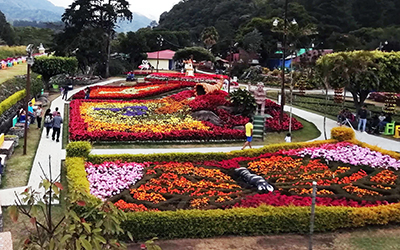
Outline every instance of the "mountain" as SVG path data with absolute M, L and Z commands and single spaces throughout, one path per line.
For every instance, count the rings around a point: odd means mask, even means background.
M 15 20 L 19 20 L 38 21 L 47 22 L 60 21 L 61 16 L 64 12 L 64 8 L 55 6 L 50 2 L 46 0 L 15 0 L 11 1 L 7 0 L 0 0 L 0 10 L 5 14 L 8 21 L 11 22 Z
M 46 0 L 0 0 L 0 11 L 4 13 L 6 17 L 8 22 L 12 23 L 13 21 L 18 20 L 41 22 L 57 22 L 61 21 L 61 16 L 65 10 L 63 7 L 58 7 L 51 3 L 50 1 Z M 117 32 L 122 32 L 135 31 L 141 28 L 146 27 L 152 22 L 152 20 L 138 13 L 133 13 L 133 18 L 132 22 L 127 22 L 125 21 L 118 23 L 119 28 L 117 28 Z
M 150 25 L 150 24 L 153 20 L 150 19 L 143 15 L 134 12 L 132 22 L 127 21 L 123 21 L 116 24 L 119 26 L 116 30 L 118 32 L 122 32 L 137 31 L 138 29 L 146 27 Z

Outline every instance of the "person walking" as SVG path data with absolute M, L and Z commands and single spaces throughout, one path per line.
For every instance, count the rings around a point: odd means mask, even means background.
M 248 145 L 250 149 L 251 147 L 252 149 L 251 145 L 253 132 L 253 123 L 252 125 L 253 119 L 251 118 L 249 118 L 248 124 L 247 122 L 245 126 L 246 136 L 246 141 L 243 146 L 242 149 L 242 150 L 245 149 Z
M 66 101 L 68 98 L 67 99 L 69 87 L 67 86 L 65 86 L 64 89 L 62 99 Z
M 56 116 L 54 118 L 53 116 L 52 126 L 53 130 L 52 137 L 53 142 L 56 138 L 56 142 L 59 142 L 60 133 L 61 125 L 63 122 L 61 115 L 60 117 L 60 112 L 57 112 Z
M 57 106 L 55 109 L 56 110 L 52 112 L 52 117 L 54 118 L 57 114 L 59 109 L 58 108 Z
M 364 105 L 358 112 L 357 114 L 359 119 L 358 128 L 359 131 L 364 132 L 365 132 L 367 120 L 368 112 L 366 105 Z
M 44 116 L 44 126 L 46 129 L 46 138 L 49 138 L 49 134 L 50 130 L 52 127 L 53 117 L 51 113 L 51 110 L 49 109 L 47 109 Z
M 38 105 L 37 110 L 36 108 L 35 114 L 37 122 L 37 128 L 40 129 L 41 127 L 43 112 L 41 105 Z

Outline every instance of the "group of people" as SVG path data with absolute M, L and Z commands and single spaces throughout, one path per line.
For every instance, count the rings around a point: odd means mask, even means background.
M 53 141 L 56 140 L 56 142 L 60 142 L 59 141 L 61 126 L 62 122 L 63 124 L 63 120 L 57 107 L 56 106 L 55 111 L 51 112 L 51 109 L 47 109 L 44 115 L 44 126 L 46 129 L 46 138 L 49 138 L 50 129 L 52 129 L 53 130 L 52 135 L 52 139 Z
M 40 129 L 42 124 L 42 120 L 44 120 L 43 123 L 44 128 L 46 128 L 46 138 L 49 138 L 49 134 L 51 129 L 53 129 L 52 138 L 53 141 L 59 142 L 60 133 L 61 125 L 63 121 L 58 108 L 55 108 L 55 111 L 51 112 L 51 109 L 47 109 L 43 115 L 43 110 L 40 104 L 37 106 L 36 110 L 34 110 L 31 103 L 29 103 L 28 110 L 28 118 L 24 109 L 22 107 L 19 113 L 19 122 L 24 123 L 27 118 L 28 120 L 28 124 L 34 124 L 36 119 L 37 125 L 37 129 Z
M 35 121 L 37 121 L 38 129 L 42 128 L 41 127 L 42 117 L 42 113 L 43 111 L 41 105 L 38 105 L 35 111 L 34 109 L 31 102 L 28 105 L 28 114 L 26 114 L 25 108 L 21 107 L 18 114 L 18 121 L 21 123 L 25 123 L 26 119 L 28 119 L 28 125 L 31 124 L 35 124 Z
M 382 112 L 379 116 L 374 114 L 371 119 L 371 115 L 369 110 L 368 110 L 366 104 L 357 112 L 357 116 L 354 116 L 347 108 L 340 111 L 337 117 L 337 122 L 341 125 L 358 125 L 357 129 L 362 132 L 367 132 L 373 134 L 377 134 L 382 133 L 387 123 L 392 122 L 392 118 L 390 114 Z M 354 124 L 357 119 L 358 123 Z

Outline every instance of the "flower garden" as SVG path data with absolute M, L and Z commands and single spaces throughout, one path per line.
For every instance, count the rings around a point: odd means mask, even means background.
M 165 238 L 204 237 L 241 234 L 259 234 L 285 232 L 307 232 L 308 226 L 311 186 L 312 181 L 317 181 L 316 231 L 323 231 L 372 225 L 379 225 L 391 222 L 400 222 L 400 195 L 399 191 L 400 157 L 398 153 L 377 149 L 356 141 L 345 141 L 329 140 L 323 141 L 272 145 L 253 150 L 203 154 L 196 153 L 141 155 L 87 155 L 85 161 L 80 158 L 67 158 L 67 172 L 70 188 L 84 187 L 87 192 L 98 199 L 110 201 L 118 208 L 126 212 L 129 218 L 123 224 L 124 228 L 138 237 L 146 237 L 150 234 Z M 274 192 L 260 191 L 253 185 L 243 180 L 234 170 L 243 167 L 268 181 L 274 188 Z M 186 223 L 195 223 L 187 227 Z
M 156 74 L 149 79 L 157 79 L 157 83 L 151 81 L 131 87 L 103 86 L 92 87 L 89 100 L 83 99 L 85 92 L 81 91 L 74 95 L 70 105 L 70 116 L 69 127 L 70 139 L 74 141 L 80 140 L 101 141 L 138 141 L 142 142 L 155 141 L 228 141 L 243 140 L 245 136 L 243 126 L 248 122 L 248 118 L 233 114 L 222 107 L 230 108 L 232 105 L 226 92 L 219 90 L 206 95 L 195 96 L 194 90 L 183 90 L 175 94 L 158 99 L 143 99 L 181 89 L 194 86 L 196 81 L 204 81 L 215 82 L 216 75 L 201 75 L 195 78 L 168 81 L 164 78 L 177 79 L 182 76 L 178 75 L 167 76 L 163 74 Z M 267 120 L 265 126 L 267 131 L 277 131 L 281 129 L 278 118 L 280 106 L 270 100 L 266 100 L 266 110 L 273 118 Z M 203 111 L 212 112 L 220 121 L 219 125 L 206 120 L 197 120 L 191 114 L 197 111 Z M 292 117 L 292 130 L 298 130 L 304 126 Z M 289 117 L 285 114 L 285 120 L 283 124 L 283 129 L 289 129 Z
M 372 206 L 396 202 L 400 200 L 398 180 L 400 161 L 381 153 L 346 142 L 324 144 L 317 147 L 308 147 L 263 154 L 257 157 L 240 157 L 219 161 L 183 162 L 144 163 L 130 162 L 105 162 L 101 164 L 86 163 L 85 167 L 90 185 L 90 193 L 101 199 L 108 199 L 114 202 L 117 207 L 126 211 L 138 211 L 149 210 L 158 211 L 182 209 L 225 209 L 233 207 L 256 207 L 262 204 L 277 206 L 303 206 L 310 205 L 310 198 L 304 198 L 311 193 L 312 181 L 316 181 L 318 186 L 318 205 L 331 206 Z M 257 189 L 242 180 L 236 175 L 234 169 L 241 167 L 246 167 L 252 172 L 264 178 L 273 185 L 277 191 L 273 193 L 259 193 Z
M 80 141 L 145 141 L 242 140 L 244 136 L 243 125 L 249 121 L 247 117 L 235 115 L 228 111 L 231 104 L 225 91 L 216 91 L 210 94 L 195 96 L 194 90 L 186 90 L 156 99 L 147 98 L 186 86 L 191 86 L 197 79 L 188 79 L 180 83 L 167 83 L 161 85 L 160 81 L 175 81 L 179 76 L 155 75 L 153 84 L 145 84 L 132 87 L 96 87 L 91 90 L 91 99 L 85 100 L 78 96 L 70 104 L 70 121 L 69 125 L 70 139 L 74 141 L 68 145 L 66 165 L 69 190 L 79 190 L 81 199 L 92 199 L 110 202 L 125 214 L 121 226 L 138 240 L 156 236 L 163 238 L 196 238 L 229 235 L 256 235 L 272 233 L 304 233 L 308 231 L 313 180 L 317 183 L 316 213 L 315 230 L 320 232 L 345 228 L 353 228 L 368 225 L 382 225 L 400 221 L 400 154 L 369 146 L 355 140 L 353 131 L 348 128 L 336 128 L 332 130 L 332 140 L 300 143 L 288 143 L 265 146 L 261 148 L 223 153 L 180 153 L 141 155 L 90 155 L 90 143 Z M 266 110 L 273 118 L 266 121 L 266 130 L 277 131 L 281 129 L 275 118 L 279 115 L 279 105 L 267 99 Z M 219 125 L 193 118 L 195 111 L 212 111 L 223 122 Z M 272 186 L 275 191 L 269 192 L 261 189 L 253 182 L 260 179 Z M 239 173 L 240 169 L 248 171 L 253 176 L 247 179 Z M 295 118 L 292 123 L 297 130 L 303 127 Z M 285 117 L 284 129 L 288 127 L 289 117 Z

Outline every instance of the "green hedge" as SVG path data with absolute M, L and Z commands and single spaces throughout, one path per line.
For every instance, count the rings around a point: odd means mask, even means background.
M 305 142 L 295 143 L 285 143 L 269 145 L 265 146 L 261 148 L 253 149 L 232 151 L 227 153 L 222 152 L 214 153 L 169 153 L 147 154 L 139 154 L 135 155 L 129 154 L 97 155 L 89 155 L 87 160 L 95 164 L 100 164 L 106 161 L 117 161 L 117 160 L 129 162 L 167 162 L 171 161 L 180 162 L 185 162 L 192 161 L 190 162 L 213 160 L 219 161 L 224 160 L 230 159 L 238 157 L 255 157 L 267 153 L 272 153 L 282 149 L 286 149 L 286 150 L 299 148 L 303 147 L 318 146 L 327 143 L 331 143 L 338 142 L 335 140 L 326 140 L 322 141 Z
M 202 238 L 229 235 L 258 235 L 284 233 L 306 233 L 309 231 L 310 207 L 293 207 L 295 206 L 283 207 L 261 206 L 256 208 L 238 208 L 223 210 L 184 210 L 161 212 L 143 212 L 129 213 L 127 220 L 123 222 L 121 226 L 124 230 L 132 233 L 136 240 L 144 240 L 156 236 L 163 239 L 186 238 Z M 348 207 L 317 207 L 315 217 L 315 232 L 321 232 L 352 227 L 352 220 L 351 216 L 354 208 Z
M 10 108 L 25 97 L 26 93 L 26 91 L 24 90 L 22 90 L 15 93 L 0 103 L 0 115 L 1 115 Z
M 67 157 L 80 157 L 87 158 L 92 148 L 91 144 L 89 142 L 83 141 L 75 141 L 77 142 L 72 142 L 67 145 L 66 149 Z

